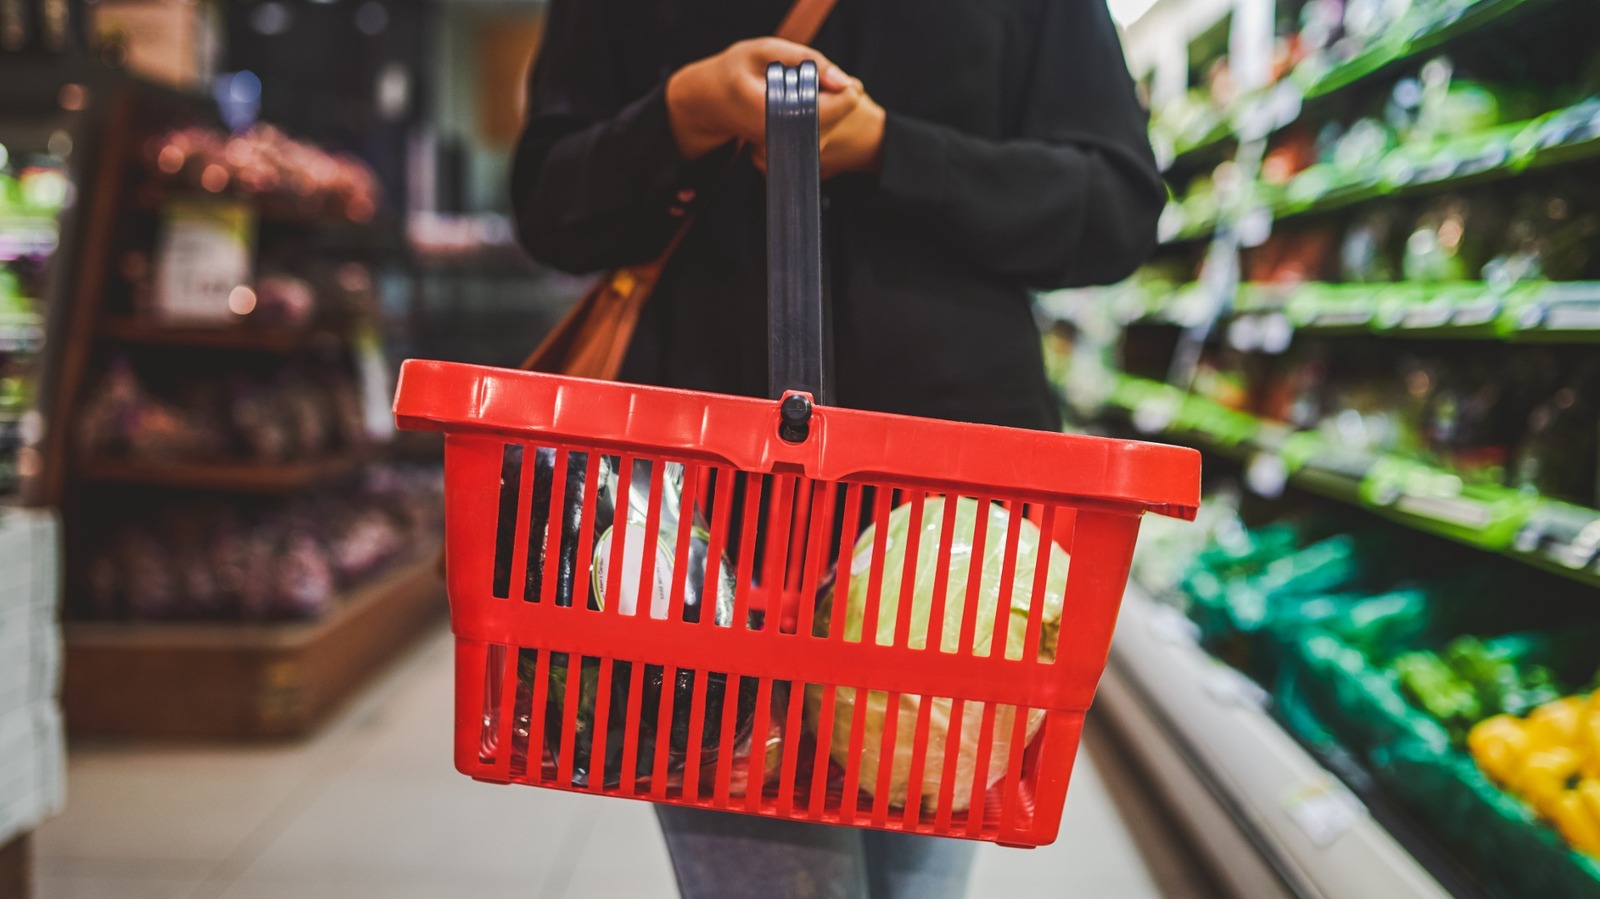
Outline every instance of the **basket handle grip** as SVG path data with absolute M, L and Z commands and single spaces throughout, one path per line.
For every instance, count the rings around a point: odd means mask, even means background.
M 776 400 L 791 392 L 809 393 L 818 403 L 831 403 L 831 379 L 825 370 L 828 334 L 823 298 L 818 115 L 818 69 L 812 61 L 792 67 L 774 62 L 767 69 L 766 132 L 768 263 L 768 319 L 769 393 Z

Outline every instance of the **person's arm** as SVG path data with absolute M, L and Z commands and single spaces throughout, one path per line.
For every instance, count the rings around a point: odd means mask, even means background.
M 662 251 L 681 218 L 673 213 L 679 191 L 688 187 L 694 175 L 677 150 L 662 84 L 639 98 L 623 83 L 625 62 L 642 49 L 623 31 L 642 12 L 605 0 L 551 0 L 540 55 L 530 78 L 527 121 L 512 162 L 511 195 L 519 239 L 531 255 L 543 263 L 572 272 L 590 272 L 649 261 Z
M 612 0 L 552 0 L 542 51 L 530 80 L 528 119 L 512 165 L 511 188 L 519 239 L 532 256 L 554 267 L 575 272 L 590 272 L 649 261 L 662 253 L 700 188 L 724 169 L 735 141 L 750 143 L 759 161 L 765 121 L 765 69 L 772 60 L 792 65 L 809 58 L 820 65 L 820 115 L 824 127 L 850 113 L 861 97 L 858 86 L 814 50 L 772 37 L 738 42 L 722 52 L 686 65 L 638 99 L 631 99 L 622 63 L 648 58 L 654 50 L 643 31 L 622 31 L 644 14 L 648 4 L 617 3 Z
M 883 127 L 879 183 L 882 200 L 945 237 L 952 249 L 987 270 L 1025 279 L 1031 286 L 1043 288 L 1114 282 L 1128 275 L 1147 257 L 1155 242 L 1156 222 L 1167 197 L 1146 136 L 1147 117 L 1137 99 L 1116 32 L 1103 0 L 1046 0 L 1018 137 L 1004 142 L 977 138 L 947 127 L 888 112 Z

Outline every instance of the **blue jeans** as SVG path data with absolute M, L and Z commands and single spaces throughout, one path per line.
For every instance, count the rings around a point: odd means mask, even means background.
M 672 859 L 682 899 L 946 899 L 964 899 L 976 846 L 974 842 L 804 823 L 657 804 L 657 814 Z

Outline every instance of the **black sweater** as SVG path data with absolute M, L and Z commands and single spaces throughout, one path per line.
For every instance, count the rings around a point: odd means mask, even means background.
M 1034 428 L 1057 427 L 1058 409 L 1044 374 L 1028 289 L 1111 282 L 1126 276 L 1148 255 L 1165 195 L 1146 137 L 1145 118 L 1103 0 L 841 0 L 813 45 L 866 87 L 887 112 L 881 174 L 841 176 L 824 184 L 824 238 L 834 329 L 836 403 L 843 406 Z M 748 164 L 722 182 L 726 152 L 686 165 L 676 151 L 664 101 L 664 81 L 674 69 L 744 38 L 772 33 L 789 0 L 551 0 L 543 48 L 531 78 L 528 122 L 513 164 L 512 189 L 520 238 L 535 259 L 580 273 L 647 261 L 660 252 L 676 225 L 679 199 L 688 198 L 699 219 L 648 304 L 624 366 L 624 380 L 748 395 L 766 393 L 764 183 Z

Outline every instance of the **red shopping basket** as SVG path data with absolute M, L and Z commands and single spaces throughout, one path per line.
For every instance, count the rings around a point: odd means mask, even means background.
M 455 759 L 459 770 L 476 778 L 785 818 L 1037 846 L 1056 838 L 1082 722 L 1102 672 L 1142 513 L 1192 517 L 1198 502 L 1199 455 L 1176 447 L 895 416 L 810 403 L 825 395 L 817 233 L 814 70 L 769 72 L 769 219 L 774 343 L 771 363 L 779 399 L 736 397 L 439 362 L 408 361 L 402 370 L 395 410 L 401 426 L 446 434 L 447 570 L 456 655 Z M 1062 585 L 1060 561 L 1040 534 L 1053 535 L 1072 560 Z M 896 514 L 913 525 L 892 534 Z

